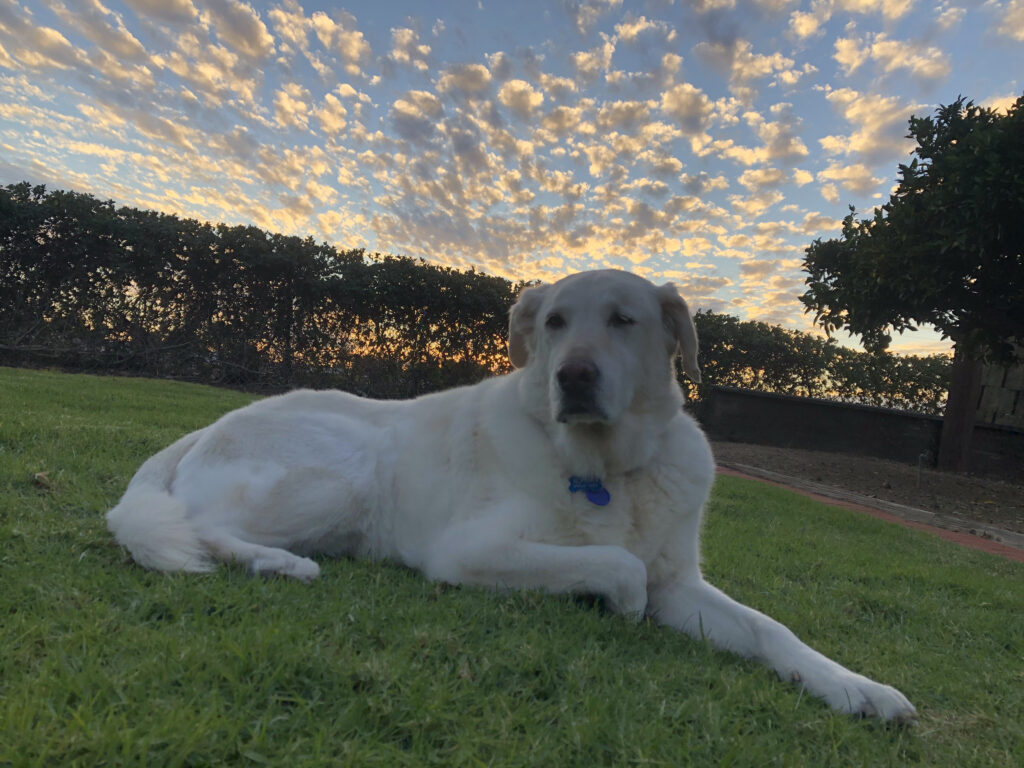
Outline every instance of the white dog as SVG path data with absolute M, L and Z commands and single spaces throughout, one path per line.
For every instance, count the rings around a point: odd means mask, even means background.
M 760 660 L 841 711 L 904 721 L 914 719 L 915 709 L 899 691 L 852 672 L 811 649 L 780 623 L 731 599 L 703 581 L 699 568 L 700 517 L 714 478 L 714 462 L 704 434 L 682 408 L 683 398 L 675 379 L 674 358 L 681 351 L 684 371 L 698 381 L 696 332 L 686 305 L 671 284 L 659 287 L 628 273 L 609 270 L 583 273 L 524 291 L 510 315 L 509 355 L 516 372 L 473 385 L 405 401 L 374 401 L 338 392 L 298 391 L 256 402 L 186 436 L 145 462 L 107 519 L 110 529 L 140 565 L 159 570 L 205 571 L 219 560 L 244 562 L 253 571 L 313 580 L 320 570 L 309 554 L 387 558 L 447 583 L 600 595 L 613 611 L 638 618 L 642 614 L 741 655 Z

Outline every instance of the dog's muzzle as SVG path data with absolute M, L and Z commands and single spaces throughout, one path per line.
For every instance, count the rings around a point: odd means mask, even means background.
M 560 395 L 560 405 L 557 418 L 559 422 L 605 420 L 606 416 L 597 403 L 597 396 L 600 380 L 600 370 L 593 361 L 585 358 L 569 358 L 560 365 L 556 371 L 556 379 Z

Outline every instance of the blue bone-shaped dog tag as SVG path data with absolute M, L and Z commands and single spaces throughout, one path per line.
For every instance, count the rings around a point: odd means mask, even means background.
M 574 476 L 569 478 L 569 491 L 572 493 L 583 491 L 588 501 L 598 506 L 606 506 L 610 501 L 610 493 L 603 485 L 600 479 L 588 478 L 582 478 Z

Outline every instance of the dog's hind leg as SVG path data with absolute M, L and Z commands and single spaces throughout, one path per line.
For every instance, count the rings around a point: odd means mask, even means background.
M 209 535 L 201 535 L 201 541 L 217 558 L 226 561 L 233 561 L 245 564 L 251 573 L 260 575 L 277 574 L 294 578 L 303 581 L 311 581 L 319 575 L 320 568 L 317 563 L 308 558 L 299 556 L 281 548 L 265 546 L 246 541 L 223 532 Z

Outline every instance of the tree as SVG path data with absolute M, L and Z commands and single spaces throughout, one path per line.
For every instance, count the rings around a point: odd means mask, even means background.
M 933 117 L 911 117 L 909 137 L 918 141 L 910 164 L 899 166 L 898 187 L 871 218 L 858 220 L 854 208 L 844 220 L 841 239 L 815 240 L 806 250 L 807 289 L 801 300 L 828 334 L 841 328 L 861 337 L 867 350 L 885 350 L 892 334 L 930 324 L 955 343 L 953 380 L 948 398 L 939 463 L 942 468 L 965 470 L 983 359 L 1007 363 L 1014 358 L 1013 340 L 1024 337 L 1024 96 L 1003 113 L 977 106 L 961 97 L 948 106 L 940 106 Z

